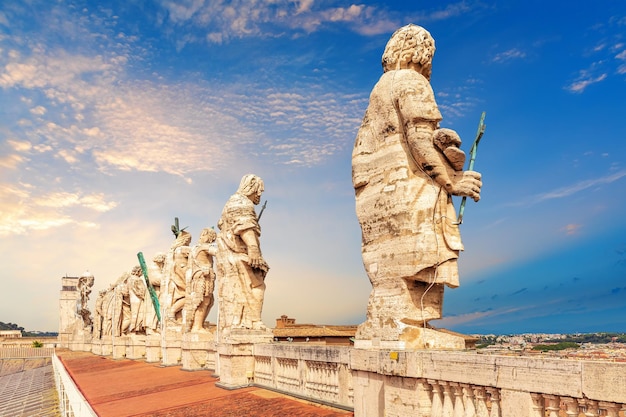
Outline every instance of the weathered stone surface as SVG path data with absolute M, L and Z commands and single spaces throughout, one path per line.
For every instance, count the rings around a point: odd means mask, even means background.
M 146 355 L 146 336 L 139 334 L 130 334 L 127 340 L 126 353 L 126 359 L 144 359 Z
M 441 317 L 444 284 L 455 288 L 459 284 L 457 258 L 462 246 L 451 195 L 468 196 L 478 201 L 481 185 L 480 174 L 462 170 L 463 152 L 458 148 L 460 141 L 455 131 L 438 129 L 441 118 L 429 81 L 435 42 L 428 32 L 419 26 L 408 25 L 395 32 L 388 43 L 383 56 L 384 73 L 370 94 L 370 102 L 357 136 L 352 156 L 352 176 L 356 199 L 356 210 L 362 232 L 362 251 L 364 266 L 372 284 L 367 313 L 367 321 L 359 326 L 355 339 L 405 342 L 406 349 L 416 347 L 414 330 L 422 328 L 425 322 Z
M 199 242 L 190 249 L 188 262 L 188 266 L 186 272 L 186 288 L 185 303 L 183 309 L 183 332 L 203 332 L 207 330 L 204 327 L 205 320 L 210 310 L 214 303 L 213 291 L 216 277 L 213 268 L 213 257 L 217 252 L 216 247 L 212 244 L 216 238 L 216 232 L 210 228 L 204 228 L 200 236 Z
M 270 268 L 262 256 L 259 239 L 261 230 L 254 207 L 259 203 L 265 187 L 262 179 L 249 173 L 243 177 L 236 193 L 229 198 L 224 207 L 218 225 L 220 232 L 217 238 L 218 249 L 217 256 L 219 278 L 218 283 L 219 313 L 218 332 L 223 333 L 231 329 L 267 329 L 261 319 L 265 288 L 265 276 Z
M 207 332 L 194 332 L 192 333 L 185 333 L 182 335 L 181 350 L 181 361 L 182 369 L 187 370 L 198 370 L 207 369 L 210 365 L 213 370 L 215 360 L 214 356 L 216 349 L 214 334 Z
M 588 362 L 581 363 L 582 369 L 582 393 L 588 398 L 592 399 L 626 404 L 626 363 Z

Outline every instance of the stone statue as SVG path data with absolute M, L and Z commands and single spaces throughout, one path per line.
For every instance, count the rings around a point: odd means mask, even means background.
M 218 331 L 228 328 L 237 328 L 261 330 L 267 329 L 261 320 L 261 315 L 265 289 L 265 277 L 270 267 L 262 257 L 259 240 L 261 232 L 254 206 L 258 204 L 264 189 L 264 182 L 257 176 L 249 174 L 243 177 L 237 191 L 225 204 L 218 225 L 220 232 L 217 238 L 218 289 L 219 309 Z
M 369 104 L 356 138 L 352 158 L 352 176 L 356 199 L 356 213 L 361 226 L 363 263 L 373 288 L 368 302 L 367 321 L 359 326 L 356 338 L 363 340 L 375 339 L 396 341 L 409 340 L 415 336 L 415 329 L 426 327 L 427 321 L 441 317 L 444 284 L 456 288 L 459 284 L 457 257 L 463 248 L 451 196 L 467 196 L 478 202 L 482 185 L 480 173 L 462 170 L 466 156 L 459 148 L 461 141 L 457 133 L 452 130 L 438 128 L 442 118 L 429 82 L 435 45 L 430 33 L 415 24 L 397 29 L 387 44 L 382 59 L 384 73 L 371 92 Z
M 91 332 L 93 323 L 91 313 L 88 306 L 89 296 L 94 283 L 94 277 L 88 270 L 78 279 L 77 287 L 80 297 L 77 301 L 77 314 L 81 320 L 79 327 L 87 329 Z
M 164 278 L 165 253 L 159 252 L 153 258 L 151 263 L 147 265 L 148 271 L 148 277 L 158 297 L 160 296 L 160 291 L 161 283 Z M 159 324 L 157 315 L 147 286 L 144 297 L 146 306 L 145 323 L 145 330 L 147 335 L 159 332 L 158 324 Z
M 131 318 L 130 297 L 128 285 L 128 280 L 131 274 L 128 272 L 124 272 L 115 283 L 110 286 L 105 295 L 103 301 L 103 309 L 104 315 L 102 335 L 107 335 L 120 336 L 126 334 L 130 328 Z
M 95 301 L 94 315 L 93 336 L 96 339 L 101 339 L 102 335 L 104 314 L 103 308 L 103 304 L 107 290 L 100 290 L 98 296 Z
M 177 236 L 168 253 L 165 268 L 166 291 L 165 292 L 166 319 L 169 324 L 174 325 L 179 325 L 182 321 L 182 310 L 185 303 L 186 287 L 186 271 L 188 266 L 189 250 L 189 245 L 192 238 L 190 233 L 183 230 Z
M 212 244 L 216 239 L 216 232 L 210 228 L 206 228 L 202 230 L 198 243 L 190 249 L 188 263 L 188 267 L 186 273 L 186 291 L 185 304 L 183 308 L 184 324 L 183 328 L 185 332 L 195 332 L 204 330 L 203 325 L 210 310 L 214 303 L 214 298 L 213 294 L 215 281 L 215 273 L 213 269 L 213 257 L 217 252 L 216 247 Z
M 145 320 L 147 307 L 151 307 L 151 299 L 145 297 L 146 293 L 148 292 L 142 270 L 140 266 L 134 266 L 127 280 L 127 284 L 129 297 L 130 313 L 130 322 L 128 328 L 128 333 L 143 333 L 145 330 Z

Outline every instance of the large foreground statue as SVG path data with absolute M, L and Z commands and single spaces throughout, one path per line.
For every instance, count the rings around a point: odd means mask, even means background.
M 356 197 L 356 212 L 362 231 L 362 253 L 364 265 L 373 288 L 369 300 L 366 322 L 359 326 L 356 338 L 364 340 L 412 341 L 429 320 L 441 318 L 444 285 L 456 288 L 459 284 L 457 258 L 463 249 L 451 196 L 467 196 L 478 201 L 482 184 L 479 173 L 462 170 L 465 157 L 459 146 L 461 142 L 456 132 L 438 127 L 442 118 L 429 82 L 435 48 L 433 38 L 424 28 L 409 24 L 396 31 L 387 44 L 382 59 L 384 73 L 371 92 L 369 104 L 355 142 L 352 159 L 352 174 Z
M 254 206 L 259 203 L 265 187 L 262 179 L 255 175 L 249 174 L 243 177 L 236 193 L 230 197 L 223 209 L 218 225 L 220 232 L 217 238 L 218 249 L 217 254 L 219 311 L 218 332 L 230 328 L 238 328 L 260 330 L 267 329 L 261 320 L 265 288 L 264 280 L 269 268 L 261 253 L 259 240 L 261 232 Z

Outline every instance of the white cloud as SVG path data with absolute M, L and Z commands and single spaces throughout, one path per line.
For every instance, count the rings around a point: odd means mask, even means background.
M 367 36 L 393 32 L 401 23 L 407 19 L 406 15 L 392 15 L 383 9 L 363 4 L 351 4 L 346 7 L 324 7 L 323 3 L 306 0 L 294 1 L 286 0 L 275 0 L 265 3 L 248 0 L 234 0 L 227 6 L 220 2 L 208 2 L 197 0 L 178 2 L 167 0 L 161 0 L 161 5 L 167 12 L 168 17 L 164 22 L 176 25 L 177 29 L 184 31 L 179 36 L 180 47 L 186 43 L 200 40 L 186 32 L 189 25 L 209 30 L 204 39 L 211 42 L 220 44 L 234 38 L 294 36 L 303 31 L 309 33 L 318 31 L 327 26 L 340 24 L 357 33 Z M 447 5 L 444 9 L 426 13 L 415 13 L 411 20 L 419 22 L 443 20 L 469 12 L 472 8 L 462 1 L 454 4 Z
M 586 71 L 581 71 L 581 74 L 579 78 L 566 87 L 567 90 L 574 93 L 582 93 L 587 87 L 591 85 L 603 81 L 608 77 L 606 73 L 601 74 L 597 76 L 592 76 Z
M 497 63 L 501 63 L 510 61 L 516 59 L 522 59 L 526 57 L 526 53 L 516 48 L 515 48 L 496 54 L 492 60 L 493 62 Z
M 561 230 L 565 232 L 566 235 L 575 235 L 579 234 L 580 230 L 583 226 L 579 224 L 569 224 L 564 227 Z
M 626 177 L 626 171 L 622 170 L 609 175 L 598 178 L 582 181 L 550 191 L 532 196 L 531 196 L 520 202 L 511 204 L 515 206 L 521 206 L 538 203 L 550 200 L 568 197 L 591 188 L 612 183 L 619 180 L 624 177 Z
M 31 109 L 30 111 L 32 114 L 39 115 L 44 115 L 46 112 L 46 108 L 42 106 L 38 106 L 36 107 Z
M 80 227 L 95 228 L 99 225 L 93 221 L 85 219 L 85 216 L 76 216 L 68 213 L 68 209 L 83 208 L 98 213 L 103 213 L 114 209 L 119 203 L 107 200 L 104 194 L 98 193 L 84 194 L 80 192 L 72 193 L 60 191 L 41 194 L 39 190 L 31 184 L 24 183 L 16 184 L 0 183 L 0 236 L 26 234 L 32 231 L 38 231 L 56 228 L 69 225 L 75 225 Z

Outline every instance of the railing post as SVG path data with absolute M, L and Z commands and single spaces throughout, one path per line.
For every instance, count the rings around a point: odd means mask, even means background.
M 476 417 L 489 417 L 489 413 L 486 402 L 486 392 L 484 387 L 475 387 L 474 389 L 476 401 Z M 542 415 L 538 417 L 543 417 Z
M 464 417 L 463 391 L 463 387 L 456 383 L 451 383 L 451 390 L 454 396 L 454 412 L 453 417 Z
M 428 380 L 432 390 L 432 397 L 431 404 L 432 402 L 431 413 L 431 417 L 443 417 L 443 403 L 441 386 L 439 385 L 438 381 L 434 380 Z
M 533 417 L 544 417 L 545 415 L 544 399 L 542 395 L 541 394 L 531 393 L 532 405 L 532 409 Z
M 495 388 L 490 388 L 486 390 L 488 391 L 490 395 L 491 401 L 491 406 L 490 417 L 501 417 L 501 412 L 500 397 L 499 390 Z
M 464 405 L 465 411 L 462 417 L 476 417 L 476 409 L 475 404 L 474 391 L 472 387 L 468 384 L 463 384 L 461 385 L 463 392 Z
M 566 408 L 565 412 L 568 417 L 577 417 L 579 414 L 579 409 L 578 402 L 576 399 L 568 397 L 561 397 L 561 402 L 566 405 L 565 406 Z
M 451 387 L 448 382 L 444 381 L 440 381 L 440 385 L 442 386 L 443 390 L 443 398 L 442 417 L 453 417 L 454 408 L 451 395 Z
M 543 396 L 546 401 L 547 401 L 546 410 L 547 411 L 549 412 L 548 417 L 559 417 L 560 405 L 560 400 L 558 396 L 544 394 Z
M 618 417 L 619 415 L 620 406 L 617 404 L 613 403 L 603 402 L 602 401 L 598 403 L 598 404 L 601 409 L 606 411 L 605 416 L 610 417 Z

